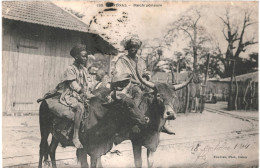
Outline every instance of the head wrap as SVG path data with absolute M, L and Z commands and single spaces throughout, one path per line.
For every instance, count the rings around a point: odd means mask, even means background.
M 99 69 L 98 71 L 97 69 L 97 73 L 96 71 L 97 75 L 99 75 L 101 77 L 105 76 L 106 73 L 105 72 L 103 69 Z
M 139 49 L 140 47 L 142 44 L 143 43 L 139 40 L 138 36 L 128 36 L 126 37 L 125 38 L 122 42 L 126 51 L 127 50 L 132 46 L 135 45 L 137 45 Z
M 80 44 L 79 44 L 75 46 L 71 49 L 70 54 L 73 58 L 74 57 L 79 54 L 79 53 L 83 51 L 88 51 L 86 49 L 86 45 Z

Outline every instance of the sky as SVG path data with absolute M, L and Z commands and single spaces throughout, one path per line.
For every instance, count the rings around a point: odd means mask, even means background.
M 96 23 L 92 22 L 90 27 L 90 31 L 98 34 L 102 34 L 101 36 L 111 43 L 118 43 L 114 45 L 121 49 L 120 41 L 131 32 L 131 34 L 138 35 L 141 40 L 151 42 L 155 44 L 159 42 L 167 31 L 170 26 L 169 25 L 178 19 L 192 7 L 199 8 L 202 16 L 199 22 L 206 30 L 209 35 L 218 42 L 223 53 L 225 53 L 227 47 L 227 43 L 222 33 L 223 23 L 219 18 L 219 16 L 224 16 L 226 7 L 232 8 L 231 19 L 232 23 L 240 23 L 237 25 L 241 26 L 243 17 L 243 9 L 249 9 L 252 13 L 252 20 L 258 21 L 258 2 L 127 2 L 115 2 L 117 11 L 109 11 L 105 12 L 103 10 L 107 8 L 104 2 L 94 2 L 72 1 L 58 1 L 54 3 L 63 8 L 70 8 L 84 14 L 82 21 L 89 24 L 95 15 Z M 173 55 L 174 51 L 179 51 L 187 45 L 187 39 L 179 38 L 174 41 L 171 48 L 164 52 L 167 57 Z M 250 38 L 253 36 L 258 37 L 258 23 L 246 30 L 245 39 Z M 254 45 L 250 47 L 249 46 L 246 52 L 241 54 L 243 58 L 247 56 L 250 52 L 258 52 L 258 45 Z M 117 20 L 124 19 L 123 16 L 127 17 L 122 23 Z M 146 7 L 150 4 L 158 7 Z M 123 12 L 127 13 L 126 16 Z M 103 12 L 100 15 L 99 12 Z

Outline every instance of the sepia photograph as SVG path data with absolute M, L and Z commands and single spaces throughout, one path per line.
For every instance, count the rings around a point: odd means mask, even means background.
M 38 1 L 34 0 L 24 1 L 6 1 L 1 1 L 2 9 L 2 167 L 9 168 L 71 168 L 101 168 L 129 168 L 133 167 L 180 168 L 259 168 L 259 124 L 258 69 L 259 5 L 258 1 L 131 1 L 65 1 Z

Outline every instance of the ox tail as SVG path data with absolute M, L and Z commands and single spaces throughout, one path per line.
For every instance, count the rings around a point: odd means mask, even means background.
M 51 126 L 49 118 L 49 111 L 48 106 L 46 102 L 47 101 L 42 101 L 41 106 L 40 104 L 39 115 L 39 120 L 40 128 L 41 138 L 39 155 L 39 167 L 41 167 L 43 156 L 44 158 L 44 162 L 47 162 L 48 160 L 48 155 L 49 145 L 47 140 L 50 133 L 50 126 Z

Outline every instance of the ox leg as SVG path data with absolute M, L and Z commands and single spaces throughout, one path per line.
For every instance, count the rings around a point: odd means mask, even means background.
M 81 165 L 81 168 L 88 168 L 89 166 L 88 167 L 87 156 L 87 152 L 82 148 L 78 148 L 76 152 L 77 158 Z
M 147 150 L 147 162 L 148 168 L 154 167 L 153 166 L 153 160 L 154 152 L 153 152 L 148 149 Z
M 97 160 L 97 167 L 99 168 L 103 168 L 102 161 L 101 163 L 101 158 L 100 156 Z
M 98 158 L 92 157 L 91 158 L 91 168 L 96 168 L 97 166 L 97 162 Z
M 52 166 L 54 168 L 56 168 L 56 160 L 55 156 L 57 147 L 59 142 L 56 138 L 52 137 L 52 140 L 49 148 L 49 152 L 51 160 Z
M 141 156 L 142 151 L 142 147 L 143 146 L 132 143 L 133 148 L 133 152 L 134 156 L 135 165 L 137 168 L 141 168 L 142 166 L 142 154 Z
M 49 124 L 50 126 L 48 115 L 48 110 L 46 102 L 45 101 L 40 105 L 39 114 L 40 131 L 41 135 L 40 149 L 39 154 L 39 162 L 38 167 L 41 168 L 42 166 L 42 161 L 44 156 L 44 161 L 45 163 L 49 163 L 48 160 L 48 147 L 49 149 L 48 141 L 48 137 L 50 133 L 50 131 Z
M 49 148 L 47 140 L 48 138 L 49 133 L 45 132 L 45 133 L 40 132 L 42 133 L 41 135 L 42 137 L 41 138 L 40 147 L 39 156 L 40 154 L 39 158 L 39 162 L 38 167 L 41 168 L 42 166 L 43 157 L 44 157 L 44 161 L 47 162 L 48 162 L 48 146 Z

